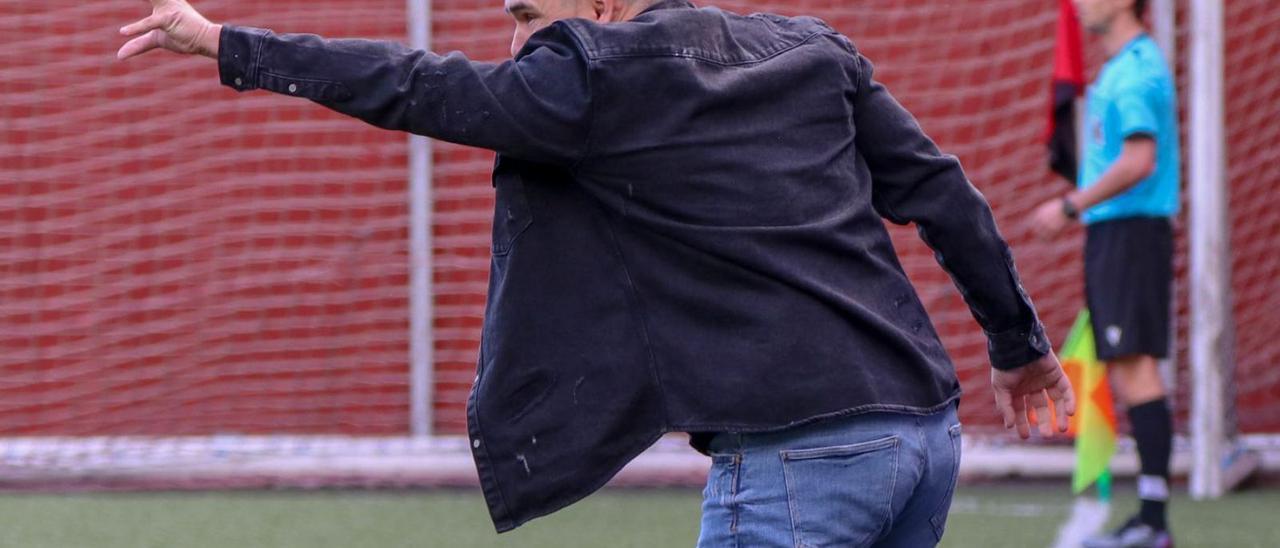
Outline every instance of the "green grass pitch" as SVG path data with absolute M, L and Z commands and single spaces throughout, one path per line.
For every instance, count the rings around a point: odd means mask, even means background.
M 603 491 L 566 510 L 500 536 L 494 533 L 478 493 L 470 490 L 393 492 L 359 491 L 239 492 L 128 494 L 0 494 L 0 546 L 32 548 L 261 547 L 279 548 L 468 547 L 693 547 L 698 530 L 699 493 L 695 490 L 613 490 Z M 1071 504 L 1066 485 L 1003 485 L 962 485 L 955 499 L 943 547 L 1037 547 L 1050 545 Z M 1280 547 L 1280 490 L 1248 490 L 1215 502 L 1193 502 L 1181 495 L 1173 501 L 1171 517 L 1179 547 Z M 1121 485 L 1115 515 L 1134 509 L 1136 503 Z

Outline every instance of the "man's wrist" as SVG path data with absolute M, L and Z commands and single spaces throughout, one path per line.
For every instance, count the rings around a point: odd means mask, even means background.
M 200 42 L 200 54 L 214 59 L 218 59 L 222 30 L 222 24 L 209 24 L 202 34 Z
M 996 333 L 987 332 L 989 360 L 993 368 L 1000 370 L 1009 370 L 1016 369 L 1037 360 L 1052 350 L 1051 345 L 1042 325 L 1037 318 L 1029 325 Z

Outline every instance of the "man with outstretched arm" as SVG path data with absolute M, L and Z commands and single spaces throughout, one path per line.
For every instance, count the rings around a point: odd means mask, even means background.
M 221 83 L 241 91 L 261 89 L 304 98 L 375 125 L 497 151 L 490 285 L 476 381 L 468 405 L 468 432 L 486 502 L 499 532 L 563 507 L 591 493 L 666 432 L 689 432 L 693 446 L 712 457 L 699 546 L 932 546 L 942 537 L 960 459 L 959 386 L 952 364 L 896 256 L 883 220 L 915 224 L 953 278 L 987 336 L 996 403 L 1007 426 L 1029 437 L 1033 409 L 1046 436 L 1075 410 L 1073 396 L 986 203 L 952 156 L 942 154 L 872 74 L 872 65 L 849 40 L 815 18 L 733 14 L 676 0 L 507 0 L 515 25 L 511 61 L 484 63 L 367 40 L 333 40 L 211 23 L 181 0 L 152 0 L 153 15 L 125 28 L 121 59 L 159 48 L 217 58 Z

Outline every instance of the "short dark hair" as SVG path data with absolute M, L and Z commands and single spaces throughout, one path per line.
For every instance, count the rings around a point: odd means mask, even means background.
M 1133 4 L 1133 11 L 1135 15 L 1138 19 L 1142 19 L 1145 15 L 1147 8 L 1148 4 L 1148 0 L 1135 0 Z

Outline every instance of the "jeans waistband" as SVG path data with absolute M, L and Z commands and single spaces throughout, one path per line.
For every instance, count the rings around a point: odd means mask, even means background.
M 736 453 L 755 450 L 772 450 L 797 447 L 806 443 L 817 443 L 826 438 L 836 437 L 846 433 L 859 431 L 892 433 L 907 428 L 922 427 L 944 422 L 948 422 L 944 427 L 958 423 L 956 405 L 950 405 L 934 414 L 922 415 L 894 412 L 871 412 L 828 418 L 804 425 L 772 432 L 754 433 L 737 433 L 729 432 L 716 434 L 709 443 L 709 451 L 713 454 Z

